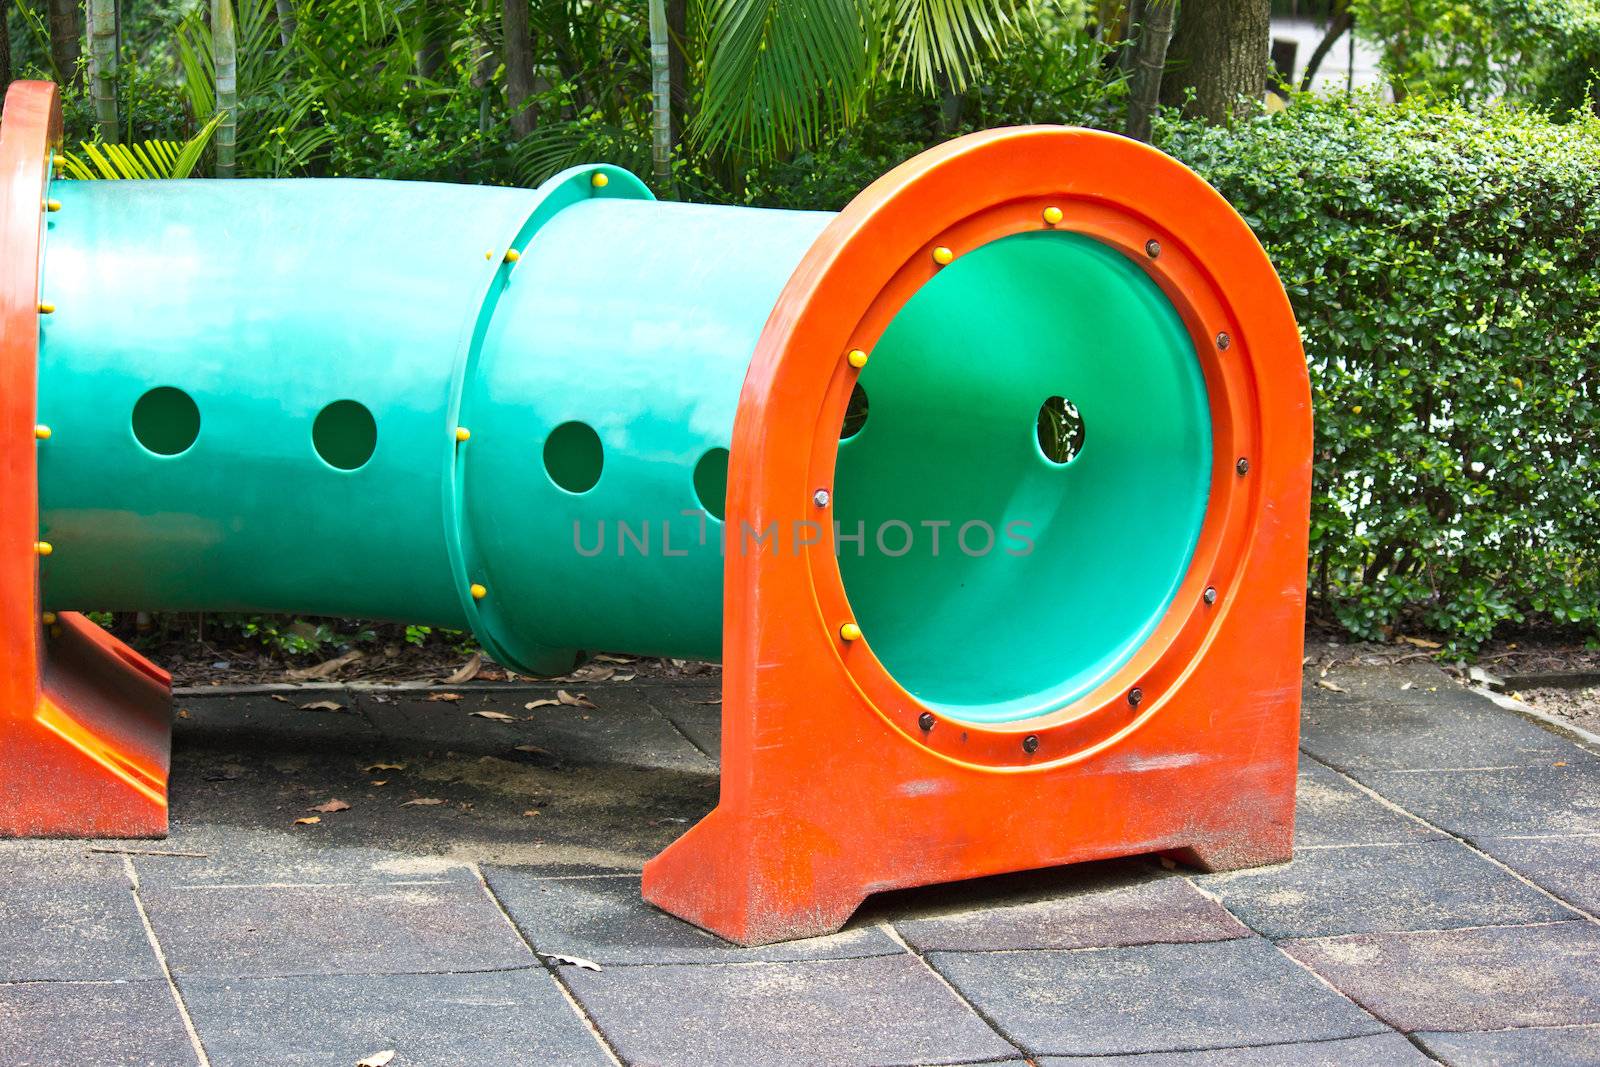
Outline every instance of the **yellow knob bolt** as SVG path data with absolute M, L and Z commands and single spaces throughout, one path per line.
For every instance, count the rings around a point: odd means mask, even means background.
M 1054 206 L 1050 206 L 1045 208 L 1042 214 L 1044 220 L 1047 225 L 1054 226 L 1060 223 L 1064 217 L 1063 212 L 1059 207 Z
M 505 263 L 516 263 L 520 258 L 520 253 L 514 249 L 508 249 L 505 253 L 503 258 Z
M 61 208 L 61 202 L 56 199 L 48 199 L 45 203 L 45 207 L 48 212 L 58 212 Z
M 40 314 L 48 315 L 53 313 L 56 309 L 53 304 L 43 303 L 38 304 L 38 310 Z
M 40 424 L 34 428 L 34 436 L 39 440 L 46 440 L 50 438 L 52 434 L 51 428 L 48 425 Z
M 858 369 L 863 367 L 867 364 L 869 356 L 867 352 L 861 349 L 853 349 L 848 354 L 847 359 L 849 364 L 853 367 Z
M 475 583 L 470 586 L 470 593 L 475 600 L 480 600 L 487 596 L 487 588 L 480 584 Z
M 35 543 L 35 551 L 37 555 L 43 557 L 53 554 L 53 547 L 49 542 L 43 541 L 39 541 Z
M 858 625 L 852 622 L 848 622 L 841 626 L 839 632 L 841 639 L 847 642 L 854 642 L 862 638 L 862 632 Z
M 459 442 L 466 442 L 471 436 L 471 430 L 463 426 L 458 426 L 455 431 L 455 439 Z
M 53 612 L 44 612 L 41 616 L 41 622 L 46 626 L 52 626 L 56 624 L 57 620 L 57 615 Z
M 490 262 L 493 258 L 493 249 L 485 251 L 485 260 Z
M 937 246 L 932 253 L 932 257 L 936 263 L 942 266 L 947 265 L 952 262 L 955 256 L 951 249 L 945 246 Z
M 608 184 L 609 180 L 608 175 L 602 172 L 596 172 L 591 175 L 591 185 L 596 188 L 603 188 Z

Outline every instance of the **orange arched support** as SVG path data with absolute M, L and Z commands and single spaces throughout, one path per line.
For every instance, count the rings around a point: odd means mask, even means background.
M 36 448 L 49 446 L 35 431 L 41 236 L 48 213 L 44 197 L 53 152 L 61 140 L 61 114 L 55 86 L 44 82 L 15 82 L 7 90 L 0 127 L 0 502 L 0 688 L 0 836 L 162 836 L 167 828 L 166 784 L 170 758 L 170 676 L 78 614 L 63 613 L 51 623 L 44 622 L 39 594 Z
M 1280 281 L 1247 226 L 1216 192 L 1180 164 L 1141 143 L 1091 131 L 1036 127 L 978 133 L 921 155 L 880 179 L 846 208 L 804 258 L 770 317 L 743 389 L 731 450 L 724 622 L 723 771 L 719 806 L 644 868 L 644 894 L 652 903 L 739 943 L 756 944 L 833 931 L 874 891 L 1127 855 L 1162 852 L 1213 871 L 1287 861 L 1291 853 L 1311 461 L 1310 392 L 1298 332 Z M 986 725 L 950 721 L 906 692 L 874 656 L 869 639 L 842 641 L 839 628 L 852 617 L 830 534 L 799 552 L 735 543 L 739 530 L 791 529 L 814 518 L 816 489 L 831 487 L 840 427 L 855 374 L 846 353 L 871 347 L 895 313 L 938 268 L 932 249 L 945 245 L 957 255 L 1002 237 L 1051 225 L 1093 236 L 1141 265 L 1177 307 L 1200 354 L 1212 409 L 1213 485 L 1197 551 L 1170 610 L 1134 658 L 1085 698 L 1032 720 Z

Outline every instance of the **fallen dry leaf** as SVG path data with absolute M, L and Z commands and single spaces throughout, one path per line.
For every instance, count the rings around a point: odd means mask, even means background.
M 439 798 L 423 797 L 425 798 L 416 798 L 405 802 L 400 806 L 434 806 L 444 804 L 443 800 Z
M 633 657 L 615 655 L 602 653 L 594 656 L 593 659 L 597 662 L 624 664 L 636 662 Z
M 288 671 L 285 676 L 297 680 L 322 679 L 330 677 L 346 666 L 362 658 L 362 652 L 353 650 L 342 655 L 311 667 Z
M 480 710 L 469 713 L 472 717 L 479 717 L 500 722 L 512 722 L 516 721 L 515 717 L 500 711 L 490 710 Z
M 432 693 L 427 699 L 432 702 L 459 702 L 462 698 L 459 693 L 447 692 Z
M 514 747 L 516 751 L 534 754 L 549 754 L 547 749 L 541 747 L 533 744 L 521 744 Z
M 1319 687 L 1338 693 L 1344 693 L 1349 692 L 1345 688 L 1333 682 L 1329 681 L 1324 678 L 1318 681 Z
M 718 698 L 707 700 L 695 701 L 692 703 L 699 705 L 705 705 L 709 706 L 714 705 L 720 705 L 722 701 L 720 696 Z
M 310 807 L 308 810 L 324 813 L 331 813 L 349 810 L 351 805 L 337 798 L 333 798 L 321 804 Z
M 176 714 L 177 718 L 184 719 L 188 719 L 192 717 L 189 711 L 185 709 L 179 709 Z
M 580 693 L 575 695 L 566 690 L 558 690 L 557 699 L 562 705 L 592 708 L 598 707 L 584 694 Z
M 1425 639 L 1409 636 L 1400 636 L 1400 641 L 1422 649 L 1437 649 L 1442 647 L 1441 643 Z
M 397 771 L 405 769 L 405 765 L 397 763 L 375 763 L 364 767 L 364 773 L 371 773 L 385 771 Z
M 464 665 L 445 679 L 443 684 L 450 685 L 461 684 L 472 680 L 478 676 L 482 669 L 482 653 L 474 653 Z
M 575 966 L 585 970 L 602 971 L 601 966 L 589 960 L 579 957 L 561 954 L 553 954 L 547 953 L 542 955 L 547 959 L 557 963 Z
M 287 697 L 281 694 L 271 694 L 270 699 L 280 702 L 287 703 L 292 703 Z
M 299 705 L 300 710 L 313 710 L 334 712 L 344 710 L 346 706 L 333 700 L 324 700 Z
M 298 818 L 294 820 L 294 825 L 314 825 L 320 823 L 320 816 L 311 816 Z
M 562 701 L 546 698 L 544 698 L 525 703 L 523 707 L 527 710 L 531 710 L 547 706 L 559 706 Z
M 386 1067 L 396 1055 L 396 1050 L 391 1049 L 374 1052 L 356 1063 L 356 1067 Z
M 570 672 L 567 677 L 579 680 L 590 680 L 601 681 L 610 679 L 617 674 L 617 668 L 610 666 L 587 664 Z
M 522 812 L 522 817 L 530 817 L 539 816 L 540 812 L 536 809 L 530 809 Z
M 1403 691 L 1409 690 L 1414 688 L 1415 683 L 1408 681 L 1403 684 L 1400 688 Z
M 383 780 L 374 780 L 369 782 L 369 786 L 380 787 L 388 785 L 388 779 Z

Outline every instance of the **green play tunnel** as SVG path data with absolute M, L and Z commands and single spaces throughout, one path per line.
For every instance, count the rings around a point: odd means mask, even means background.
M 472 629 L 498 661 L 531 673 L 562 672 L 587 650 L 718 658 L 721 638 L 724 485 L 734 417 L 755 344 L 785 284 L 832 215 L 657 202 L 626 172 L 582 167 L 534 191 L 359 180 L 54 182 L 44 255 L 38 417 L 52 432 L 38 453 L 45 606 L 54 609 L 286 612 L 412 621 Z M 1067 231 L 1005 237 L 960 258 L 918 292 L 891 323 L 859 380 L 865 399 L 845 428 L 831 506 L 850 605 L 885 667 L 924 702 L 975 722 L 1015 721 L 1084 692 L 1127 660 L 1164 614 L 1193 554 L 1208 496 L 1212 438 L 1206 388 L 1187 330 L 1153 281 L 1118 251 Z M 1040 449 L 1039 411 L 1051 398 L 1080 421 L 1076 454 L 1060 463 Z

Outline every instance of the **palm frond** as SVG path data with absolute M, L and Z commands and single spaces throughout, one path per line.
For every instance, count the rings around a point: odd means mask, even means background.
M 984 57 L 1011 42 L 1021 42 L 1017 31 L 1022 18 L 1033 13 L 1035 0 L 879 0 L 878 14 L 891 70 L 924 91 L 936 91 L 944 81 L 954 92 L 962 92 L 980 71 Z
M 188 178 L 223 118 L 219 112 L 193 137 L 181 144 L 175 141 L 155 140 L 130 144 L 82 142 L 80 155 L 63 151 L 59 157 L 60 172 L 67 177 L 79 180 L 136 180 Z
M 772 155 L 789 146 L 813 142 L 825 126 L 851 117 L 862 99 L 871 53 L 872 3 L 883 0 L 707 0 L 709 34 L 703 100 L 692 133 L 706 147 L 724 147 L 759 155 Z

